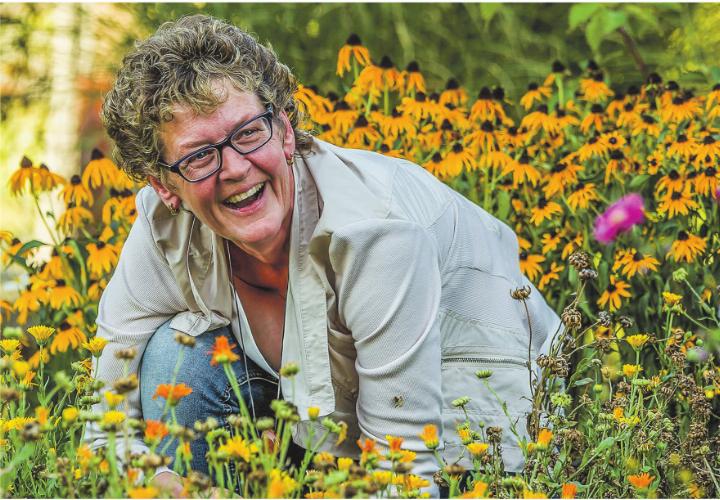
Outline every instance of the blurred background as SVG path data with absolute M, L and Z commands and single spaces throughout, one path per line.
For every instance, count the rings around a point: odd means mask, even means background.
M 255 34 L 261 42 L 272 46 L 282 61 L 292 67 L 302 83 L 317 86 L 322 93 L 343 91 L 350 82 L 335 76 L 337 52 L 352 32 L 358 35 L 377 63 L 386 54 L 400 70 L 416 60 L 431 89 L 442 90 L 449 78 L 455 78 L 474 99 L 481 86 L 503 86 L 509 99 L 516 102 L 532 81 L 540 82 L 549 73 L 552 62 L 558 60 L 578 75 L 592 58 L 606 71 L 608 83 L 618 91 L 642 82 L 651 71 L 703 92 L 720 81 L 720 4 L 488 4 L 281 4 L 225 4 L 221 3 L 163 4 L 4 4 L 0 5 L 0 225 L 22 239 L 44 237 L 40 222 L 35 216 L 31 197 L 11 198 L 6 182 L 24 155 L 67 177 L 79 172 L 96 146 L 108 155 L 110 148 L 100 126 L 98 115 L 104 93 L 109 89 L 123 57 L 136 40 L 148 37 L 161 23 L 185 14 L 201 12 L 227 19 Z

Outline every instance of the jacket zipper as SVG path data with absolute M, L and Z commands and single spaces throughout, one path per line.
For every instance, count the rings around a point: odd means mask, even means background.
M 513 364 L 524 367 L 527 367 L 527 362 L 514 358 L 488 357 L 454 357 L 452 358 L 447 358 L 442 360 L 442 364 L 449 363 L 474 363 L 487 364 L 491 363 L 508 364 Z

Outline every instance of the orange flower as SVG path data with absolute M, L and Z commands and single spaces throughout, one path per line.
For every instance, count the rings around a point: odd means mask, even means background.
M 190 387 L 183 383 L 178 384 L 159 384 L 153 397 L 153 399 L 157 399 L 158 396 L 166 399 L 171 406 L 175 406 L 182 398 L 192 393 L 194 391 Z
M 425 445 L 428 449 L 435 449 L 439 446 L 439 442 L 437 430 L 436 426 L 432 424 L 424 425 L 423 432 L 419 436 L 423 441 Z
M 144 433 L 145 439 L 151 443 L 158 442 L 164 438 L 168 433 L 167 427 L 164 423 L 160 421 L 150 420 L 145 420 L 146 425 Z
M 647 473 L 632 475 L 628 475 L 627 478 L 633 487 L 637 489 L 647 489 L 651 482 L 656 478 Z
M 544 449 L 548 447 L 553 437 L 553 433 L 547 428 L 542 428 L 539 432 L 537 440 L 537 444 L 538 448 Z
M 215 341 L 213 348 L 209 353 L 212 354 L 211 366 L 214 366 L 218 364 L 231 363 L 241 358 L 231 350 L 235 347 L 235 344 L 230 344 L 228 338 L 225 336 L 218 336 Z
M 403 438 L 389 435 L 385 435 L 388 442 L 391 454 L 393 452 L 399 452 L 403 442 Z
M 576 497 L 577 493 L 577 485 L 573 483 L 566 483 L 562 485 L 561 499 L 571 499 Z

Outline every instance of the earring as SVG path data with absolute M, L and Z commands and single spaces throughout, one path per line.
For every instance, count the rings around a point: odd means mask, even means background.
M 291 156 L 291 157 L 287 159 L 287 162 L 288 166 L 293 167 L 295 159 L 294 160 L 294 156 Z
M 178 215 L 179 212 L 179 208 L 171 204 L 170 203 L 167 207 L 171 215 L 174 216 Z

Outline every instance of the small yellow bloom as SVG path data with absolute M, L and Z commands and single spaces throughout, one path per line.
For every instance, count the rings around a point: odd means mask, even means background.
M 485 443 L 474 442 L 467 445 L 468 449 L 473 456 L 477 458 L 486 453 L 489 447 L 489 444 Z
M 537 447 L 540 449 L 546 449 L 552 440 L 554 434 L 548 429 L 544 428 L 539 431 L 537 442 Z
M 121 423 L 125 420 L 126 416 L 123 412 L 112 410 L 105 413 L 102 418 L 102 424 L 109 426 L 117 425 Z
M 71 423 L 75 421 L 79 414 L 79 410 L 74 407 L 66 407 L 62 412 L 62 417 L 63 421 L 67 423 Z
M 637 334 L 626 337 L 625 340 L 626 342 L 631 345 L 634 349 L 638 350 L 642 348 L 649 339 L 649 336 L 645 334 Z
M 548 498 L 546 494 L 542 492 L 524 489 L 523 494 L 523 498 L 526 499 L 544 499 Z
M 419 436 L 423 441 L 425 445 L 428 449 L 435 449 L 439 446 L 439 442 L 437 430 L 436 426 L 432 424 L 424 425 L 423 432 Z
M 623 374 L 628 378 L 631 378 L 642 371 L 643 371 L 643 367 L 639 365 L 625 364 L 624 363 L 622 370 Z
M 392 472 L 388 471 L 373 471 L 372 476 L 373 480 L 378 483 L 382 487 L 386 486 L 391 483 L 392 476 Z
M 23 361 L 14 361 L 12 364 L 12 369 L 15 374 L 18 378 L 22 378 L 26 376 L 30 369 L 30 363 Z
M 134 499 L 156 498 L 158 494 L 157 488 L 151 486 L 147 487 L 140 487 L 132 488 L 128 490 L 128 494 L 129 498 Z
M 347 471 L 353 463 L 353 459 L 352 458 L 344 457 L 340 457 L 337 462 L 337 466 L 338 470 L 343 470 Z
M 37 422 L 41 425 L 45 425 L 47 423 L 49 414 L 49 409 L 45 407 L 40 406 L 35 408 L 35 413 Z
M 613 418 L 617 421 L 621 421 L 624 417 L 624 409 L 621 407 L 617 407 L 613 409 Z
M 48 326 L 40 325 L 28 327 L 27 332 L 32 336 L 33 336 L 39 345 L 44 345 L 47 341 L 55 332 L 55 328 L 53 328 Z
M 662 294 L 664 302 L 669 306 L 673 306 L 678 304 L 682 299 L 682 295 L 675 294 L 670 292 L 663 292 Z
M 459 498 L 484 498 L 486 495 L 488 484 L 482 481 L 477 480 L 472 489 L 462 494 Z
M 457 429 L 457 433 L 460 438 L 462 443 L 466 445 L 473 441 L 472 440 L 472 434 L 470 430 L 466 427 L 458 427 Z
M 108 342 L 107 340 L 101 337 L 94 337 L 89 341 L 82 343 L 82 347 L 88 350 L 94 357 L 99 357 Z
M 7 354 L 12 354 L 19 349 L 20 345 L 20 341 L 16 339 L 2 339 L 0 342 L 0 349 Z
M 108 391 L 104 393 L 104 395 L 109 407 L 112 409 L 116 408 L 118 405 L 124 401 L 125 397 L 124 395 L 118 394 Z
M 317 420 L 318 416 L 319 416 L 320 408 L 318 407 L 313 406 L 308 408 L 308 415 L 309 419 L 313 421 Z

